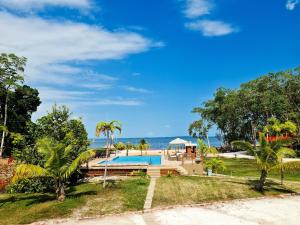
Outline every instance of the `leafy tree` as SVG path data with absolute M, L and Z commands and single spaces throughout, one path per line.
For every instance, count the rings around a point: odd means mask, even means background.
M 212 124 L 206 120 L 202 118 L 202 119 L 195 121 L 191 124 L 190 125 L 188 130 L 189 134 L 190 135 L 195 138 L 205 138 L 207 141 L 209 148 L 210 146 L 210 141 L 208 135 L 208 133 L 212 126 Z M 196 109 L 192 112 L 197 112 L 197 109 Z
M 52 107 L 52 111 L 48 112 L 48 114 L 38 119 L 36 125 L 35 131 L 35 135 L 39 138 L 48 137 L 52 138 L 58 142 L 63 141 L 68 145 L 72 146 L 70 155 L 73 159 L 77 157 L 78 153 L 86 151 L 89 144 L 87 131 L 85 129 L 84 125 L 80 119 L 70 119 L 71 115 L 69 109 L 65 106 L 57 106 L 56 104 Z
M 21 151 L 28 146 L 34 145 L 36 140 L 36 136 L 32 132 L 35 125 L 31 120 L 32 113 L 36 111 L 41 102 L 38 96 L 39 94 L 37 90 L 30 87 L 26 85 L 16 87 L 14 92 L 9 92 L 8 113 L 6 129 L 7 127 L 6 138 L 4 143 L 5 147 L 5 155 L 11 155 L 12 152 L 17 150 Z M 6 94 L 5 90 L 0 88 L 0 103 L 4 102 Z M 21 142 L 15 142 L 16 135 L 22 135 L 23 141 Z M 4 116 L 4 110 L 0 111 L 0 117 Z
M 114 121 L 108 122 L 103 122 L 105 121 L 99 122 L 96 126 L 96 137 L 98 137 L 102 134 L 107 138 L 106 147 L 106 161 L 105 166 L 104 179 L 103 186 L 105 189 L 106 185 L 107 167 L 108 156 L 108 152 L 109 152 L 112 145 L 113 136 L 115 133 L 115 131 L 119 131 L 121 134 L 122 128 L 120 122 L 119 122 L 115 120 Z
M 285 136 L 289 135 L 292 136 L 296 134 L 297 128 L 296 124 L 291 121 L 287 121 L 283 123 L 282 123 L 277 119 L 274 117 L 270 117 L 272 118 L 268 119 L 268 123 L 264 128 L 264 132 L 268 134 L 269 135 L 274 136 L 287 135 Z
M 65 189 L 68 180 L 81 164 L 88 161 L 92 157 L 96 154 L 94 150 L 88 150 L 78 154 L 76 158 L 72 160 L 71 154 L 72 146 L 64 142 L 60 141 L 60 142 L 52 138 L 42 138 L 37 143 L 37 148 L 39 153 L 43 156 L 44 160 L 44 165 L 40 166 L 31 164 L 20 164 L 16 169 L 15 174 L 12 180 L 12 183 L 24 178 L 41 177 L 49 177 L 53 178 L 56 182 L 55 186 L 58 200 L 63 202 L 65 199 Z
M 141 156 L 142 156 L 142 152 L 149 149 L 150 148 L 150 144 L 148 143 L 147 142 L 145 139 L 141 139 L 137 147 L 140 151 L 141 152 Z
M 216 125 L 221 131 L 224 137 L 224 141 L 228 144 L 235 140 L 245 140 L 250 142 L 255 145 L 258 137 L 258 131 L 263 129 L 268 123 L 269 117 L 276 117 L 282 124 L 286 121 L 291 121 L 297 125 L 296 139 L 300 141 L 300 99 L 299 95 L 300 85 L 300 68 L 276 73 L 270 73 L 243 84 L 239 88 L 234 90 L 223 88 L 218 88 L 212 100 L 205 101 L 202 106 L 193 110 L 199 112 L 201 117 Z
M 268 142 L 266 138 L 264 133 L 261 133 L 259 139 L 259 146 L 255 147 L 250 143 L 246 141 L 235 141 L 231 143 L 237 148 L 247 151 L 251 154 L 254 155 L 258 168 L 261 172 L 260 178 L 258 183 L 256 187 L 259 191 L 263 191 L 263 190 L 268 174 L 271 170 L 278 169 L 290 170 L 295 168 L 295 165 L 293 164 L 283 162 L 283 157 L 294 156 L 296 152 L 292 149 L 286 147 L 286 142 L 282 140 L 276 140 L 272 142 Z
M 117 150 L 125 150 L 126 149 L 126 145 L 122 142 L 118 142 L 114 145 Z
M 218 152 L 216 148 L 207 146 L 202 139 L 198 138 L 197 141 L 197 147 L 198 155 L 200 155 L 202 163 L 206 160 L 208 154 L 217 154 Z
M 0 83 L 1 89 L 3 89 L 5 93 L 4 108 L 4 115 L 2 127 L 2 134 L 0 148 L 0 157 L 2 157 L 4 148 L 5 137 L 7 133 L 7 129 L 8 111 L 8 106 L 10 93 L 14 92 L 17 87 L 24 81 L 24 74 L 23 76 L 24 69 L 26 62 L 26 58 L 22 57 L 19 57 L 13 54 L 6 54 L 2 53 L 0 56 Z M 4 105 L 0 104 L 1 110 L 2 111 L 3 106 Z

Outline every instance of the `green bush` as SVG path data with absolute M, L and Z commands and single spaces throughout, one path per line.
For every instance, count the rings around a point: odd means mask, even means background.
M 37 177 L 33 178 L 25 178 L 20 180 L 13 184 L 8 185 L 6 188 L 6 192 L 9 193 L 41 193 L 54 192 L 55 190 L 55 182 L 52 178 L 44 177 Z
M 125 144 L 121 142 L 118 142 L 114 145 L 117 150 L 125 150 L 126 149 L 126 145 Z

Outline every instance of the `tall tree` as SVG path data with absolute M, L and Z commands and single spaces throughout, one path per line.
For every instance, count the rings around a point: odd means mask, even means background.
M 24 80 L 24 76 L 23 74 L 26 63 L 26 58 L 22 57 L 19 57 L 13 54 L 6 54 L 4 53 L 0 55 L 0 83 L 1 87 L 5 90 L 6 93 L 4 107 L 4 115 L 2 129 L 2 134 L 0 148 L 0 156 L 1 158 L 3 154 L 5 137 L 7 133 L 7 129 L 8 109 L 8 105 L 10 92 L 14 92 L 14 91 Z
M 268 123 L 269 117 L 276 117 L 280 122 L 284 122 L 290 120 L 298 125 L 297 136 L 300 144 L 300 97 L 300 68 L 276 73 L 270 73 L 243 84 L 239 88 L 234 90 L 223 88 L 219 88 L 212 99 L 204 102 L 202 106 L 195 109 L 200 113 L 201 117 L 211 122 L 219 128 L 224 136 L 224 140 L 228 145 L 231 141 L 238 140 L 246 140 L 252 142 L 255 146 L 258 136 L 258 131 L 263 129 Z
M 210 145 L 210 141 L 208 135 L 208 133 L 212 126 L 212 123 L 202 118 L 199 120 L 195 121 L 191 124 L 190 125 L 188 130 L 189 134 L 190 135 L 195 138 L 207 139 L 206 140 L 207 142 L 209 147 L 211 147 Z M 193 112 L 196 113 L 196 112 L 201 114 L 201 112 L 198 112 L 196 108 Z
M 108 154 L 111 149 L 113 136 L 115 133 L 115 131 L 119 131 L 121 134 L 122 129 L 121 125 L 119 121 L 113 120 L 115 121 L 107 122 L 103 122 L 105 121 L 99 122 L 96 126 L 96 137 L 99 137 L 102 133 L 106 138 L 107 139 L 106 146 L 106 155 L 105 166 L 104 179 L 103 185 L 104 189 L 106 186 L 107 168 L 108 158 Z
M 34 124 L 31 120 L 32 113 L 36 111 L 38 106 L 40 105 L 39 93 L 37 90 L 30 87 L 26 85 L 22 85 L 17 87 L 14 92 L 9 92 L 8 113 L 7 124 L 6 126 L 8 133 L 7 132 L 4 144 L 5 148 L 4 155 L 11 155 L 12 152 L 16 150 L 22 151 L 26 146 L 33 145 L 35 142 L 35 136 L 31 132 Z M 0 87 L 0 101 L 3 105 L 2 110 L 0 109 L 0 117 L 4 119 L 4 105 L 6 93 L 4 89 Z M 13 143 L 13 134 L 19 134 L 23 136 L 24 142 L 17 144 L 17 145 Z

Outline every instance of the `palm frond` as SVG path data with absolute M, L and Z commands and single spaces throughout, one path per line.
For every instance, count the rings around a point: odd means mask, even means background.
M 12 179 L 12 181 L 13 183 L 20 179 L 33 177 L 46 176 L 51 176 L 51 175 L 46 169 L 36 165 L 28 164 L 20 164 L 16 169 L 15 173 Z
M 65 179 L 69 178 L 74 171 L 82 164 L 85 162 L 86 162 L 91 158 L 95 156 L 96 152 L 93 150 L 87 150 L 79 155 L 71 164 L 64 173 L 64 177 Z
M 274 170 L 281 171 L 279 170 L 288 171 L 300 171 L 300 161 L 292 161 L 290 162 L 285 162 L 277 165 L 272 168 L 272 170 Z
M 282 160 L 285 157 L 295 157 L 297 155 L 296 151 L 290 148 L 284 147 L 280 148 L 277 152 L 276 155 L 278 159 L 278 160 Z
M 236 148 L 246 151 L 252 154 L 255 154 L 255 150 L 251 143 L 244 141 L 233 141 L 231 144 Z

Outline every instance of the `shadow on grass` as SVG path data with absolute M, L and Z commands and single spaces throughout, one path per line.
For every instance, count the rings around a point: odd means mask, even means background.
M 229 180 L 224 182 L 239 184 L 243 185 L 247 185 L 254 191 L 261 194 L 265 195 L 266 193 L 267 192 L 272 193 L 291 194 L 297 193 L 297 192 L 282 185 L 276 182 L 269 180 L 265 183 L 264 190 L 262 191 L 258 190 L 257 187 L 259 180 L 248 180 L 245 182 L 241 181 L 237 181 Z
M 6 198 L 0 199 L 0 207 L 4 206 L 7 203 L 15 203 L 24 201 L 27 203 L 24 205 L 29 206 L 34 204 L 38 204 L 50 201 L 55 201 L 56 199 L 56 195 L 55 193 L 35 194 L 28 194 L 24 193 L 22 194 L 13 194 L 9 196 Z M 83 196 L 92 195 L 97 195 L 98 191 L 94 190 L 76 190 L 76 188 L 72 186 L 66 190 L 66 196 L 68 199 L 72 199 L 79 198 Z

